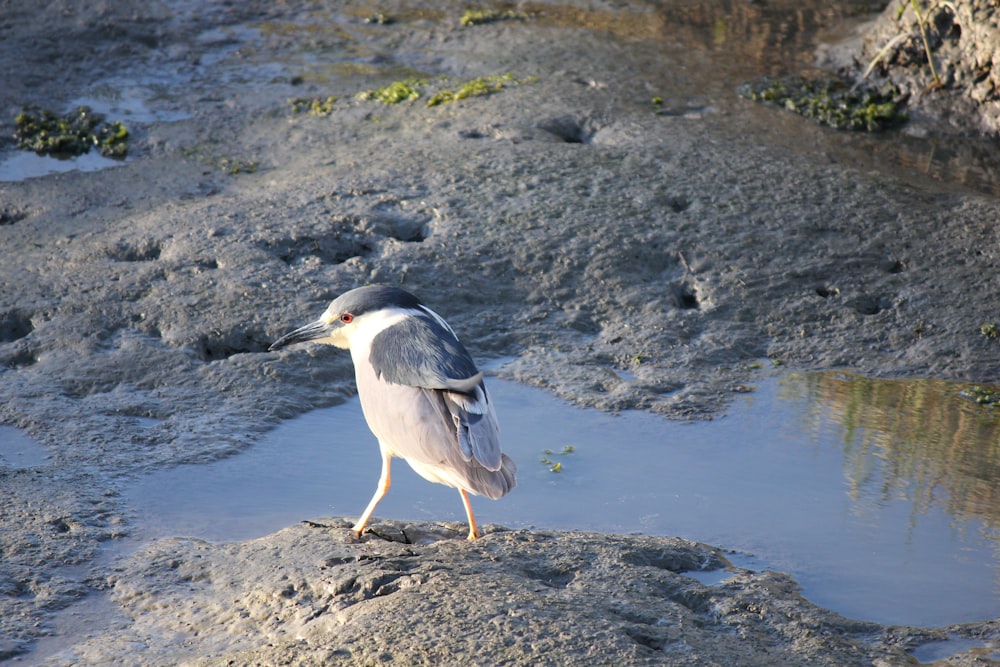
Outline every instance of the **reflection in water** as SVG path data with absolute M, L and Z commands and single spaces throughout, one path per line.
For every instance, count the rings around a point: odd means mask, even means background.
M 881 7 L 867 0 L 842 0 L 838 2 L 747 2 L 743 0 L 669 0 L 651 3 L 652 14 L 640 11 L 605 11 L 572 3 L 520 3 L 520 7 L 539 25 L 576 28 L 610 33 L 623 40 L 646 40 L 680 56 L 699 58 L 705 51 L 716 58 L 709 77 L 699 76 L 698 81 L 703 84 L 723 80 L 727 85 L 740 82 L 739 77 L 754 77 L 764 74 L 781 75 L 814 67 L 817 36 L 848 19 L 870 16 Z M 677 63 L 675 56 L 665 61 Z
M 873 165 L 883 164 L 887 161 L 894 163 L 901 168 L 914 171 L 936 181 L 957 183 L 987 194 L 1000 195 L 1000 154 L 996 142 L 988 142 L 977 136 L 929 136 L 925 137 L 907 136 L 904 130 L 860 136 L 855 140 L 863 162 L 868 161 Z
M 958 182 L 977 186 L 985 191 L 1000 194 L 997 184 L 1000 183 L 1000 166 L 997 162 L 996 147 L 978 137 L 969 138 L 955 137 L 930 137 L 926 138 L 898 136 L 893 144 L 898 144 L 898 152 L 896 158 L 900 166 L 916 170 L 938 180 L 952 179 Z
M 814 67 L 817 34 L 848 18 L 869 15 L 873 10 L 872 3 L 862 0 L 828 3 L 780 2 L 747 2 L 743 0 L 676 0 L 661 3 L 662 36 L 671 40 L 690 40 L 689 47 L 718 52 L 727 62 L 724 70 L 731 72 L 737 67 L 744 68 L 745 76 L 780 75 Z
M 924 513 L 935 503 L 961 522 L 979 518 L 992 539 L 1000 540 L 1000 415 L 996 409 L 974 403 L 959 394 L 966 385 L 940 380 L 881 380 L 833 372 L 784 377 L 783 390 L 800 394 L 803 382 L 809 395 L 809 418 L 816 429 L 830 422 L 839 430 L 845 453 L 844 465 L 852 499 L 861 508 L 902 498 L 913 503 L 914 513 Z
M 817 51 L 824 41 L 834 45 L 850 33 L 852 28 L 876 17 L 884 3 L 855 0 L 831 3 L 787 2 L 747 2 L 740 0 L 668 0 L 658 4 L 658 20 L 633 33 L 635 38 L 648 38 L 649 26 L 656 26 L 659 31 L 654 40 L 670 52 L 669 58 L 679 65 L 706 57 L 711 61 L 696 69 L 699 73 L 710 71 L 710 77 L 699 76 L 695 83 L 714 97 L 713 104 L 720 105 L 733 101 L 735 88 L 747 80 L 763 76 L 812 75 L 830 76 L 817 64 Z M 1000 194 L 1000 146 L 976 136 L 940 136 L 933 126 L 922 127 L 913 122 L 899 131 L 870 134 L 828 131 L 823 135 L 829 143 L 825 149 L 837 153 L 848 150 L 853 160 L 881 171 L 889 163 L 937 181 L 956 183 L 989 194 Z M 801 143 L 787 125 L 782 132 L 790 132 L 789 149 Z

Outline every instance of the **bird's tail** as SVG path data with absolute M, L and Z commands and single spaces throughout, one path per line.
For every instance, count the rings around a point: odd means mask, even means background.
M 480 465 L 475 465 L 475 469 L 469 477 L 473 488 L 466 489 L 471 493 L 484 496 L 495 500 L 504 496 L 516 486 L 516 480 L 517 464 L 508 456 L 502 453 L 500 470 L 492 471 L 488 470 Z

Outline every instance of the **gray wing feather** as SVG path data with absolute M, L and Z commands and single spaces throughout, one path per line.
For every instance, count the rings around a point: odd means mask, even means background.
M 510 458 L 501 452 L 498 427 L 496 417 L 485 390 L 485 385 L 480 384 L 476 397 L 444 390 L 422 389 L 425 398 L 433 407 L 438 419 L 454 426 L 449 429 L 450 453 L 445 455 L 452 460 L 451 466 L 455 469 L 464 469 L 470 486 L 469 490 L 493 499 L 501 497 L 516 485 L 516 466 Z
M 371 345 L 370 360 L 378 377 L 392 383 L 432 389 L 443 389 L 471 393 L 480 382 L 481 374 L 477 380 L 478 370 L 467 351 L 451 331 L 429 316 L 413 316 L 405 319 L 375 336 Z
M 457 441 L 465 459 L 474 458 L 489 471 L 499 471 L 501 464 L 501 450 L 499 442 L 499 428 L 484 383 L 480 382 L 474 394 L 457 394 L 453 392 L 442 392 L 455 428 Z

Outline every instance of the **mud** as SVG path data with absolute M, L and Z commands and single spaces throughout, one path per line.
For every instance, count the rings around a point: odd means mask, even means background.
M 504 374 L 604 410 L 642 408 L 680 419 L 710 419 L 752 384 L 759 359 L 799 369 L 845 367 L 874 376 L 930 376 L 980 382 L 996 378 L 1000 343 L 980 330 L 996 319 L 998 200 L 953 176 L 907 167 L 920 161 L 896 156 L 893 140 L 874 145 L 738 99 L 734 87 L 749 76 L 811 65 L 817 34 L 870 11 L 868 3 L 768 3 L 526 5 L 530 18 L 463 28 L 448 4 L 379 5 L 392 22 L 368 22 L 371 6 L 292 3 L 50 3 L 6 6 L 0 32 L 0 108 L 7 137 L 22 105 L 65 110 L 81 98 L 106 100 L 108 120 L 123 120 L 132 136 L 128 160 L 119 167 L 0 183 L 0 379 L 0 422 L 22 429 L 50 452 L 47 466 L 0 468 L 0 658 L 21 655 L 52 629 L 54 614 L 106 588 L 127 614 L 132 600 L 142 600 L 142 613 L 79 650 L 99 663 L 156 624 L 146 646 L 151 664 L 195 658 L 323 661 L 333 642 L 267 644 L 280 629 L 262 630 L 271 601 L 229 627 L 206 628 L 200 611 L 176 627 L 168 600 L 212 590 L 170 565 L 196 557 L 241 571 L 251 555 L 278 571 L 290 539 L 322 552 L 338 534 L 292 528 L 260 543 L 228 545 L 163 542 L 111 573 L 96 560 L 103 546 L 129 534 L 128 507 L 116 499 L 122 481 L 161 466 L 215 460 L 242 450 L 280 419 L 341 401 L 353 391 L 349 359 L 329 349 L 267 354 L 267 344 L 347 288 L 371 282 L 402 283 L 453 324 L 477 359 L 516 357 Z M 728 614 L 703 601 L 674 617 L 711 629 L 719 644 L 690 655 L 723 655 L 733 632 L 747 639 L 746 664 L 773 649 L 805 664 L 836 654 L 844 664 L 906 664 L 898 649 L 925 631 L 836 625 L 822 609 L 800 624 L 753 600 L 736 605 L 749 626 L 718 626 Z M 504 660 L 521 663 L 545 650 L 588 649 L 558 636 L 578 630 L 495 571 L 481 582 L 496 598 L 466 597 L 483 619 L 507 588 L 531 620 Z M 531 83 L 434 108 L 354 99 L 355 93 L 404 78 L 444 76 L 450 85 L 509 72 Z M 552 568 L 576 549 L 573 537 L 515 534 L 472 546 L 443 542 L 413 551 L 430 573 L 442 557 L 440 590 L 451 590 L 465 551 L 488 554 L 492 545 L 545 540 Z M 630 644 L 613 631 L 605 644 L 611 662 L 683 646 L 676 628 L 658 628 L 659 611 L 643 613 L 655 637 Z M 787 581 L 772 589 L 770 573 L 749 576 L 736 596 L 775 590 L 782 603 L 806 610 Z M 295 113 L 287 99 L 334 95 L 339 99 L 327 116 Z M 413 618 L 436 599 L 418 576 L 413 604 L 379 611 Z M 380 648 L 352 646 L 344 659 L 375 659 Z M 456 616 L 460 628 L 440 635 L 471 637 L 476 626 Z M 393 655 L 411 657 L 398 635 L 387 631 Z M 670 606 L 655 584 L 643 601 Z M 861 648 L 842 636 L 881 636 Z M 852 645 L 837 654 L 828 641 Z
M 752 573 L 736 568 L 719 586 L 704 586 L 690 575 L 731 567 L 719 551 L 680 539 L 498 530 L 472 544 L 456 539 L 463 527 L 452 530 L 385 522 L 379 526 L 385 537 L 372 536 L 359 545 L 347 539 L 348 519 L 290 527 L 262 540 L 219 545 L 183 538 L 157 542 L 111 574 L 112 597 L 128 620 L 123 631 L 78 645 L 57 664 L 328 664 L 335 663 L 476 664 L 562 664 L 569 657 L 591 664 L 814 664 L 906 664 L 906 641 L 877 624 L 854 622 L 814 607 L 797 595 L 795 584 L 787 576 L 774 572 Z M 797 642 L 810 644 L 810 659 L 805 661 Z M 921 639 L 944 636 L 926 632 Z

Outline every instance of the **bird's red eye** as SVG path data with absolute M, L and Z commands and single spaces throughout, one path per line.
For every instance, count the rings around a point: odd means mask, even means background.
M 354 317 L 351 313 L 345 313 L 340 316 L 340 321 L 345 324 L 349 324 L 353 321 Z

